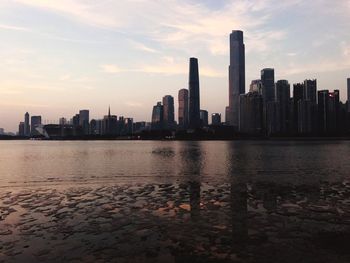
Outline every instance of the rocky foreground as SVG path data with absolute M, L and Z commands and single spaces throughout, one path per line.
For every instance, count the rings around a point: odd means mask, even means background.
M 0 262 L 170 262 L 350 262 L 350 184 L 346 182 L 334 184 L 324 183 L 317 185 L 283 186 L 265 183 L 234 182 L 230 184 L 214 184 L 190 182 L 169 184 L 125 184 L 102 186 L 93 185 L 69 186 L 58 188 L 49 187 L 13 188 L 0 188 Z

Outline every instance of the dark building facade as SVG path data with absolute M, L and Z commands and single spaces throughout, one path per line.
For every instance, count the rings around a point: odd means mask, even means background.
M 30 116 L 28 112 L 25 113 L 24 124 L 24 136 L 25 136 L 29 137 L 30 135 Z
M 262 96 L 255 92 L 248 92 L 250 93 L 240 95 L 240 103 L 239 130 L 241 133 L 254 135 L 261 134 L 263 130 L 263 103 Z
M 41 116 L 32 116 L 31 119 L 31 136 L 35 136 L 40 135 L 38 131 L 37 132 L 37 128 L 39 128 L 42 123 L 42 119 Z
M 201 126 L 208 126 L 208 111 L 204 110 L 200 110 L 200 116 Z
M 315 79 L 311 80 L 305 80 L 304 83 L 304 94 L 303 99 L 306 100 L 310 101 L 313 104 L 317 104 L 317 80 Z
M 154 130 L 158 130 L 163 129 L 163 105 L 159 102 L 153 107 L 152 116 L 152 129 Z
M 217 125 L 215 126 L 220 125 L 221 125 L 221 114 L 217 113 L 213 113 L 211 116 L 211 124 L 213 125 Z
M 238 128 L 239 124 L 239 111 L 240 105 L 239 98 L 240 100 L 240 95 L 245 93 L 245 48 L 243 36 L 243 32 L 238 30 L 234 30 L 230 35 L 230 54 L 229 77 L 229 105 L 226 109 L 226 122 L 227 124 Z
M 178 97 L 178 101 L 179 105 L 178 106 L 178 122 L 180 129 L 186 129 L 188 126 L 188 113 L 189 115 L 188 109 L 189 105 L 188 94 L 188 90 L 186 89 L 181 89 L 179 92 Z
M 289 110 L 290 104 L 290 85 L 287 80 L 279 80 L 276 82 L 275 95 L 275 101 L 279 103 L 280 111 L 280 118 L 279 122 L 280 128 L 280 132 L 284 134 L 288 133 L 290 125 L 290 117 L 289 119 L 290 113 L 289 115 L 290 109 Z
M 200 128 L 200 101 L 199 80 L 198 59 L 196 58 L 190 58 L 189 71 L 189 126 L 191 129 L 195 129 Z
M 164 128 L 167 129 L 174 129 L 175 127 L 174 107 L 174 99 L 172 96 L 168 95 L 167 95 L 163 97 L 163 116 Z

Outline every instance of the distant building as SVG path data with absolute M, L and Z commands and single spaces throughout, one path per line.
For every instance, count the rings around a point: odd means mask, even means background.
M 304 92 L 303 99 L 306 100 L 310 101 L 312 104 L 316 104 L 317 102 L 317 80 L 315 79 L 313 80 L 305 80 L 304 83 Z
M 18 135 L 21 136 L 25 136 L 25 123 L 24 122 L 20 122 L 18 130 Z
M 5 133 L 4 129 L 2 128 L 0 128 L 0 135 L 4 135 Z
M 289 131 L 290 125 L 290 111 L 289 106 L 290 108 L 290 85 L 287 80 L 278 80 L 276 84 L 275 91 L 275 101 L 279 103 L 280 111 L 280 121 L 279 119 L 280 127 L 280 132 L 282 133 L 286 133 Z
M 71 122 L 74 127 L 78 127 L 80 124 L 80 118 L 79 114 L 77 114 L 73 116 L 71 120 Z
M 61 118 L 59 118 L 59 125 L 64 125 L 68 124 L 67 119 L 63 117 Z
M 158 130 L 163 129 L 163 105 L 159 102 L 153 107 L 152 116 L 152 129 L 154 130 Z
M 145 130 L 146 130 L 146 122 L 142 121 L 143 122 L 136 122 L 133 124 L 134 128 L 133 126 L 134 133 L 139 133 Z
M 99 131 L 101 135 L 115 136 L 118 135 L 118 119 L 116 115 L 111 115 L 110 106 L 108 110 L 108 115 L 105 115 L 102 121 L 102 126 L 100 127 L 96 127 L 96 129 L 98 128 L 101 130 Z M 96 126 L 98 125 L 96 122 Z
M 292 129 L 294 133 L 298 133 L 298 122 L 299 124 L 298 117 L 299 119 L 298 112 L 298 104 L 300 100 L 304 100 L 304 92 L 305 94 L 304 87 L 305 87 L 303 83 L 298 83 L 293 85 L 293 103 L 294 101 L 293 110 L 293 129 Z
M 226 113 L 225 120 L 226 124 L 239 128 L 239 111 L 240 105 L 239 98 L 240 100 L 240 95 L 245 93 L 245 48 L 243 36 L 243 32 L 238 30 L 234 30 L 230 35 L 230 54 L 229 77 L 229 105 L 226 109 Z
M 269 101 L 266 106 L 266 115 L 267 125 L 266 127 L 267 135 L 271 135 L 280 133 L 281 132 L 280 119 L 281 121 L 280 112 L 280 103 L 276 101 Z
M 239 131 L 243 133 L 255 135 L 261 134 L 263 129 L 263 103 L 262 96 L 255 92 L 248 92 L 250 93 L 240 95 L 240 106 Z
M 189 126 L 191 129 L 195 129 L 200 127 L 200 100 L 199 81 L 198 60 L 197 58 L 190 58 L 189 73 Z
M 181 89 L 179 92 L 178 97 L 178 101 L 179 105 L 178 110 L 178 117 L 179 127 L 182 129 L 186 129 L 188 126 L 188 120 L 189 116 L 188 115 L 189 113 L 188 109 L 189 105 L 188 90 L 186 89 Z
M 42 117 L 40 116 L 32 116 L 31 119 L 31 136 L 37 136 L 41 134 L 37 131 L 37 127 L 38 128 L 41 126 L 42 122 Z
M 124 118 L 124 121 L 122 130 L 121 135 L 132 135 L 133 133 L 133 119 L 131 118 Z
M 318 121 L 319 133 L 327 135 L 333 134 L 338 132 L 338 126 L 340 125 L 339 120 L 339 111 L 340 107 L 339 94 L 339 90 L 334 90 L 334 92 L 330 92 L 327 90 L 318 91 Z
M 274 69 L 272 68 L 266 68 L 262 70 L 261 71 L 261 78 L 262 92 L 262 96 L 265 104 L 266 103 L 274 101 L 275 97 L 275 86 Z
M 259 94 L 262 95 L 262 83 L 260 79 L 256 80 L 252 80 L 252 83 L 251 81 L 249 92 L 254 92 Z
M 84 135 L 89 134 L 89 110 L 80 110 L 79 113 L 79 124 L 83 129 L 83 133 L 86 134 Z
M 204 110 L 200 110 L 200 116 L 201 126 L 208 126 L 208 111 Z
M 350 112 L 350 78 L 348 78 L 347 81 L 347 100 L 348 106 L 347 104 L 348 108 L 347 111 Z
M 211 124 L 214 125 L 221 125 L 221 114 L 217 113 L 213 113 L 211 116 Z
M 167 95 L 163 97 L 163 116 L 164 128 L 167 129 L 171 129 L 175 128 L 174 106 L 174 99 L 172 96 L 168 95 Z
M 30 116 L 28 112 L 25 113 L 24 128 L 24 136 L 25 136 L 29 137 L 30 135 Z
M 302 134 L 303 135 L 307 134 L 311 134 L 313 130 L 312 129 L 312 108 L 313 102 L 312 102 L 309 100 L 299 100 L 298 103 L 298 134 Z

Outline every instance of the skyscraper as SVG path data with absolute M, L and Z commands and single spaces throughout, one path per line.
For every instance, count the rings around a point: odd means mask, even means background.
M 200 110 L 200 114 L 201 126 L 208 126 L 208 111 L 204 110 Z
M 163 116 L 164 128 L 169 129 L 173 129 L 175 125 L 174 126 L 175 121 L 174 116 L 174 98 L 172 97 L 173 96 L 167 95 L 163 97 Z
M 80 110 L 79 115 L 79 124 L 83 129 L 84 134 L 88 134 L 89 132 L 89 110 Z
M 162 129 L 163 127 L 163 104 L 162 106 L 161 102 L 157 102 L 157 106 L 156 104 L 153 108 L 152 115 L 152 129 L 157 130 Z
M 198 62 L 198 58 L 190 58 L 189 73 L 189 126 L 191 129 L 195 129 L 200 127 L 200 103 L 199 82 Z
M 24 136 L 28 136 L 29 138 L 30 134 L 30 123 L 29 119 L 30 117 L 28 112 L 25 113 L 24 129 Z
M 262 110 L 263 105 L 262 96 L 256 92 L 248 92 L 250 93 L 240 95 L 240 109 L 239 128 L 240 132 L 248 134 L 259 134 L 262 132 L 263 116 L 263 108 Z
M 234 30 L 230 35 L 230 54 L 229 77 L 229 105 L 226 109 L 226 123 L 237 128 L 238 128 L 239 124 L 239 110 L 240 106 L 239 101 L 240 95 L 245 93 L 245 47 L 243 39 L 243 32 L 238 30 Z
M 34 135 L 39 135 L 39 132 L 35 129 L 38 128 L 41 124 L 42 120 L 41 116 L 32 116 L 31 119 L 31 133 L 32 137 Z
M 188 113 L 189 115 L 188 108 L 189 104 L 188 97 L 188 90 L 186 89 L 182 89 L 179 91 L 178 98 L 179 105 L 178 110 L 178 119 L 180 128 L 186 129 L 188 126 Z
M 347 102 L 348 100 L 347 104 L 348 102 L 348 107 L 347 111 L 350 112 L 350 78 L 348 78 L 347 81 Z
M 288 132 L 289 126 L 289 116 L 290 108 L 289 110 L 290 100 L 290 85 L 287 80 L 278 80 L 276 84 L 275 93 L 275 101 L 279 103 L 280 111 L 280 128 L 282 133 L 284 133 Z
M 214 125 L 221 125 L 221 114 L 217 113 L 213 113 L 211 117 L 211 124 Z
M 266 103 L 274 101 L 275 93 L 275 86 L 274 73 L 274 69 L 272 68 L 266 68 L 262 70 L 261 71 L 261 76 L 262 94 L 264 102 L 265 103 Z
M 304 92 L 303 99 L 306 100 L 310 101 L 312 104 L 316 104 L 317 102 L 317 80 L 315 79 L 313 80 L 305 80 L 304 83 Z

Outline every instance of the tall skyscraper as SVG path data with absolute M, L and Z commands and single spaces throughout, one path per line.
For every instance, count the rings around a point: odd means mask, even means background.
M 299 124 L 298 118 L 299 120 L 298 111 L 298 105 L 299 101 L 304 99 L 304 95 L 305 93 L 304 89 L 305 89 L 304 83 L 298 83 L 293 85 L 293 129 L 294 133 L 297 133 L 298 131 L 298 122 Z
M 83 129 L 84 134 L 88 134 L 89 132 L 89 110 L 80 110 L 79 115 L 79 124 Z
M 304 92 L 303 99 L 306 100 L 310 101 L 312 104 L 316 104 L 317 102 L 317 80 L 315 79 L 313 80 L 305 80 L 304 83 Z
M 230 35 L 230 54 L 229 77 L 229 105 L 226 109 L 226 123 L 237 128 L 238 128 L 239 124 L 239 111 L 240 105 L 239 101 L 240 95 L 245 93 L 245 47 L 243 39 L 243 32 L 238 30 L 234 30 Z
M 348 105 L 347 103 L 348 108 L 347 111 L 350 112 L 350 78 L 348 78 L 347 81 L 347 99 L 348 103 L 347 101 Z
M 198 60 L 197 58 L 190 58 L 189 73 L 189 126 L 191 129 L 195 129 L 200 127 L 200 102 L 199 81 Z
M 31 133 L 32 137 L 34 135 L 39 135 L 39 132 L 35 129 L 37 128 L 41 125 L 42 121 L 42 120 L 41 116 L 32 116 L 31 119 Z
M 261 71 L 261 76 L 262 94 L 264 102 L 265 103 L 266 103 L 274 101 L 275 93 L 275 88 L 274 69 L 272 68 L 266 68 L 262 70 Z
M 290 85 L 287 80 L 278 80 L 276 84 L 275 93 L 275 101 L 279 103 L 280 111 L 280 124 L 281 132 L 284 133 L 288 132 L 289 126 L 289 116 L 290 108 L 289 110 L 290 100 Z
M 24 122 L 20 122 L 19 124 L 18 133 L 19 136 L 25 136 L 25 123 Z
M 189 104 L 188 97 L 188 90 L 186 89 L 182 89 L 179 91 L 178 98 L 179 105 L 178 110 L 178 118 L 179 126 L 184 129 L 186 129 L 188 126 L 188 113 L 189 115 L 188 108 Z
M 168 129 L 172 129 L 175 127 L 174 108 L 174 99 L 172 96 L 168 95 L 167 95 L 163 97 L 163 116 L 164 128 Z
M 28 112 L 25 113 L 24 129 L 24 136 L 28 136 L 29 138 L 30 134 L 30 116 Z
M 239 128 L 240 132 L 248 134 L 261 134 L 262 130 L 263 118 L 263 105 L 262 96 L 256 92 L 248 92 L 250 93 L 240 95 L 240 109 Z
M 152 129 L 157 130 L 162 129 L 163 127 L 163 104 L 162 106 L 161 102 L 157 102 L 157 106 L 156 104 L 153 108 L 152 115 Z

